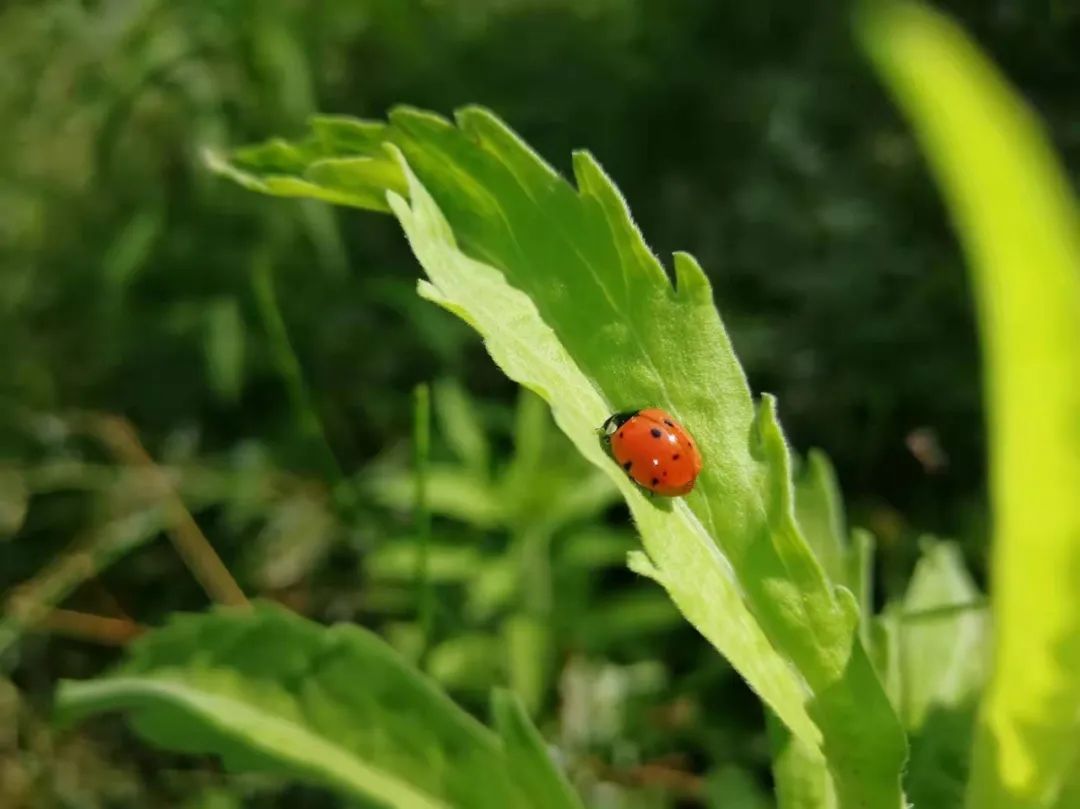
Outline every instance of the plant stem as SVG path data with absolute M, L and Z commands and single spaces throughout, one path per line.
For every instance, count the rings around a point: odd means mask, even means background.
M 319 457 L 319 463 L 328 480 L 335 484 L 340 483 L 343 478 L 341 468 L 332 449 L 304 379 L 301 365 L 290 339 L 274 288 L 271 266 L 267 261 L 258 261 L 253 270 L 252 281 L 258 309 L 268 336 L 272 357 L 283 379 L 302 437 Z
M 208 595 L 217 602 L 232 606 L 249 606 L 248 600 L 176 492 L 166 473 L 155 463 L 140 441 L 132 425 L 124 418 L 113 416 L 91 416 L 91 422 L 98 434 L 118 459 L 130 465 L 144 470 L 166 511 L 169 524 L 168 534 L 179 556 Z
M 145 628 L 128 619 L 108 617 L 65 609 L 53 609 L 40 621 L 34 626 L 35 630 L 49 632 L 105 645 L 123 646 L 144 632 Z

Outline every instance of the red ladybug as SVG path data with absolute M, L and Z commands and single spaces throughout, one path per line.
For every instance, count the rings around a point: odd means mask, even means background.
M 632 480 L 651 492 L 670 497 L 685 495 L 692 490 L 702 466 L 701 457 L 689 433 L 661 408 L 649 408 L 641 410 L 611 415 L 602 425 L 602 434 L 611 454 Z

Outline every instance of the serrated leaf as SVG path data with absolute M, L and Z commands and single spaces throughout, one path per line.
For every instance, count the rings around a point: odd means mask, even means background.
M 838 790 L 853 805 L 900 806 L 899 773 L 904 756 L 904 737 L 855 634 L 857 608 L 849 592 L 835 591 L 796 524 L 788 452 L 770 400 L 757 410 L 714 306 L 708 279 L 690 256 L 676 254 L 674 287 L 638 232 L 618 191 L 588 153 L 574 155 L 575 188 L 563 180 L 489 112 L 472 108 L 458 113 L 457 126 L 425 112 L 395 110 L 384 136 L 400 154 L 409 197 L 390 193 L 391 205 L 430 281 L 420 283 L 420 294 L 462 317 L 482 334 L 493 357 L 509 376 L 544 398 L 579 452 L 613 479 L 629 504 L 649 558 L 639 566 L 664 586 L 680 610 L 732 663 L 791 729 L 814 748 L 824 741 Z M 596 428 L 612 412 L 646 405 L 664 406 L 692 432 L 706 462 L 697 487 L 688 498 L 672 501 L 646 498 L 609 459 L 597 441 Z M 249 161 L 243 167 L 258 178 L 263 170 Z
M 233 770 L 268 770 L 331 787 L 344 795 L 404 809 L 533 807 L 543 809 L 557 804 L 538 803 L 532 794 L 539 786 L 548 796 L 564 789 L 556 770 L 523 757 L 460 709 L 401 660 L 377 637 L 353 625 L 322 627 L 274 607 L 259 605 L 253 612 L 219 611 L 209 615 L 175 617 L 170 625 L 139 640 L 126 664 L 114 675 L 89 682 L 63 682 L 58 695 L 58 717 L 67 723 L 101 711 L 126 710 L 138 732 L 155 743 L 174 750 L 216 754 Z
M 993 673 L 981 711 L 968 804 L 973 809 L 1051 806 L 1080 751 L 1080 547 L 1080 319 L 1080 208 L 1044 131 L 1031 112 L 960 29 L 943 15 L 914 3 L 869 4 L 860 30 L 878 69 L 912 123 L 938 179 L 970 263 L 984 350 L 994 528 L 991 588 L 995 629 Z

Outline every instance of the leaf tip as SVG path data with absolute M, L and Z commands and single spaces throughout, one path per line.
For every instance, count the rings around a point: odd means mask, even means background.
M 677 251 L 673 255 L 676 294 L 688 300 L 712 303 L 712 291 L 710 282 L 697 260 L 689 252 Z

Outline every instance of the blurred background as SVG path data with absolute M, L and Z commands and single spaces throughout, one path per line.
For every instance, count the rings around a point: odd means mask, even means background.
M 606 480 L 577 457 L 540 404 L 503 379 L 468 328 L 414 294 L 418 268 L 391 218 L 252 195 L 207 173 L 201 151 L 296 132 L 314 111 L 378 117 L 400 102 L 448 113 L 467 102 L 489 106 L 562 171 L 573 148 L 589 147 L 621 186 L 647 239 L 661 256 L 682 248 L 699 257 L 754 390 L 777 393 L 787 434 L 799 452 L 820 446 L 833 460 L 852 524 L 877 534 L 881 600 L 900 592 L 925 534 L 957 539 L 977 577 L 985 572 L 984 456 L 975 335 L 963 264 L 915 144 L 853 46 L 843 3 L 828 10 L 774 0 L 720 4 L 706 0 L 110 0 L 11 0 L 0 6 L 0 568 L 6 618 L 0 633 L 0 807 L 336 807 L 321 791 L 223 774 L 213 760 L 160 755 L 135 740 L 118 719 L 59 733 L 48 724 L 50 696 L 59 678 L 92 676 L 116 660 L 128 639 L 174 610 L 202 610 L 208 600 L 165 537 L 158 472 L 165 473 L 242 588 L 324 621 L 349 620 L 373 627 L 409 658 L 421 660 L 413 578 L 417 560 L 412 471 L 413 388 L 430 382 L 434 413 L 430 476 L 435 643 L 420 662 L 461 703 L 483 715 L 492 685 L 512 684 L 597 807 L 769 807 L 767 739 L 758 702 L 652 586 L 624 570 L 633 531 Z M 947 2 L 1038 110 L 1070 167 L 1080 162 L 1080 10 L 1065 3 Z

